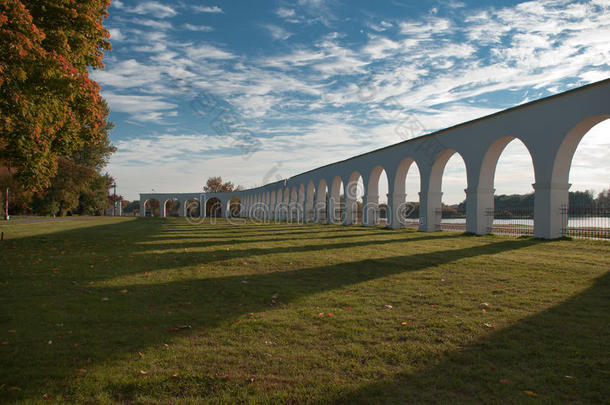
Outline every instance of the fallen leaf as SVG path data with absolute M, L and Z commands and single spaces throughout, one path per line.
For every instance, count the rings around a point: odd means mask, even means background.
M 138 352 L 139 357 L 144 357 L 144 355 L 140 352 Z
M 13 329 L 9 330 L 8 329 L 8 333 L 16 333 L 16 330 L 11 330 Z
M 147 371 L 141 370 L 139 372 L 140 375 L 146 375 L 148 374 Z
M 538 393 L 537 395 L 535 392 L 527 390 L 526 390 L 523 392 L 529 396 L 536 397 L 538 397 Z
M 12 386 L 7 389 L 10 391 L 20 391 L 22 390 L 18 387 L 16 386 Z
M 123 289 L 119 291 L 121 294 L 125 294 L 129 292 L 128 291 L 127 289 Z

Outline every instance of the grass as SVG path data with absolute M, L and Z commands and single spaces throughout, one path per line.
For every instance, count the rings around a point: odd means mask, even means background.
M 447 232 L 419 233 L 409 229 L 394 231 L 377 228 L 282 224 L 232 226 L 226 223 L 191 225 L 180 219 L 99 218 L 90 220 L 3 225 L 6 239 L 0 246 L 0 403 L 347 403 L 607 403 L 610 393 L 610 244 L 603 241 L 548 241 L 494 236 L 476 237 Z

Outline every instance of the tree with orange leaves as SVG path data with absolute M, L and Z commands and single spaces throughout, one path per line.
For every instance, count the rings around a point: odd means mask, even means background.
M 98 145 L 108 145 L 108 133 L 112 126 L 108 121 L 108 107 L 101 97 L 99 84 L 89 78 L 89 68 L 98 69 L 103 68 L 103 51 L 110 50 L 109 33 L 102 24 L 107 15 L 110 0 L 0 0 L 0 161 L 25 189 L 40 190 L 48 186 L 57 172 L 59 158 L 71 158 L 84 150 L 94 148 Z

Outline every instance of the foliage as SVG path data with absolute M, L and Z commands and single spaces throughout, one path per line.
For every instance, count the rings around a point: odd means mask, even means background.
M 209 177 L 204 187 L 204 191 L 212 193 L 219 192 L 229 192 L 236 191 L 233 183 L 229 181 L 223 184 L 222 177 L 219 176 L 215 177 Z
M 140 204 L 139 200 L 135 200 L 135 201 L 128 202 L 123 208 L 123 212 L 127 213 L 131 213 L 135 211 L 135 210 L 139 210 L 140 206 Z
M 610 246 L 606 241 L 543 241 L 493 236 L 472 237 L 450 232 L 420 233 L 409 230 L 391 231 L 377 228 L 284 224 L 230 226 L 225 220 L 187 226 L 183 219 L 102 218 L 93 220 L 0 225 L 6 236 L 0 244 L 0 297 L 2 305 L 0 339 L 0 403 L 114 404 L 279 403 L 392 404 L 396 403 L 441 404 L 499 403 L 516 404 L 603 404 L 610 398 L 610 338 L 609 262 Z
M 102 24 L 109 6 L 110 0 L 62 0 L 46 1 L 22 0 L 1 0 L 0 5 L 0 160 L 15 170 L 15 177 L 24 189 L 40 190 L 49 185 L 52 178 L 56 175 L 60 158 L 70 157 L 74 151 L 83 150 L 86 146 L 106 142 L 111 125 L 107 120 L 107 107 L 100 95 L 100 86 L 89 78 L 89 69 L 102 68 L 103 50 L 110 50 L 109 34 Z

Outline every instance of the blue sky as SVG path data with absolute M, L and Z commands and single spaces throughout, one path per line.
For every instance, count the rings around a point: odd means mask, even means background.
M 387 1 L 307 0 L 255 2 L 249 1 L 183 1 L 113 0 L 106 26 L 111 30 L 113 51 L 106 54 L 106 70 L 93 72 L 111 109 L 111 120 L 117 125 L 110 138 L 118 148 L 107 169 L 116 178 L 122 195 L 135 200 L 140 192 L 198 192 L 207 178 L 216 175 L 248 187 L 262 184 L 532 100 L 610 77 L 610 0 L 581 2 L 552 0 L 521 2 L 495 1 Z M 571 176 L 574 189 L 601 189 L 607 186 L 610 157 L 610 125 L 606 122 L 592 129 L 577 151 Z M 498 193 L 529 192 L 533 181 L 530 157 L 522 145 L 513 141 L 500 159 L 495 185 Z M 443 179 L 445 203 L 464 199 L 465 177 L 458 156 L 452 158 Z M 409 174 L 407 193 L 412 199 L 418 190 L 417 179 Z

